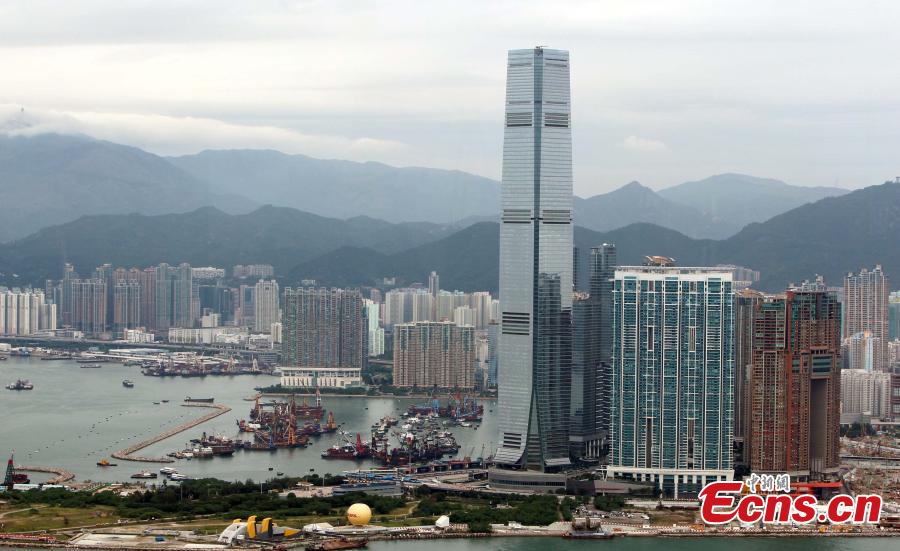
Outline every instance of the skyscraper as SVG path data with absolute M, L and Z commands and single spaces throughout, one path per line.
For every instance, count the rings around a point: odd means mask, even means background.
M 363 313 L 362 296 L 358 290 L 318 288 L 286 288 L 283 317 L 282 365 L 289 366 L 363 368 L 367 357 L 366 317 Z
M 676 268 L 667 264 L 662 266 L 623 267 L 615 271 L 613 337 L 609 475 L 650 482 L 668 496 L 695 495 L 707 482 L 732 479 L 732 436 L 734 349 L 734 321 L 731 273 L 713 268 Z
M 735 292 L 735 336 L 734 417 L 735 465 L 747 465 L 749 422 L 751 411 L 751 404 L 749 388 L 752 373 L 753 351 L 756 330 L 755 323 L 759 303 L 766 297 L 763 293 L 747 288 Z
M 181 263 L 174 271 L 174 275 L 172 285 L 172 314 L 173 324 L 177 327 L 182 327 L 189 328 L 194 326 L 196 318 L 195 287 L 193 284 L 192 269 L 190 265 L 186 263 Z
M 502 207 L 500 241 L 500 265 L 501 325 L 498 410 L 499 446 L 494 457 L 497 464 L 542 469 L 555 469 L 569 464 L 569 441 L 572 327 L 571 323 L 573 244 L 572 215 L 572 178 L 569 67 L 569 52 L 538 48 L 510 51 L 508 55 L 502 183 Z
M 757 304 L 753 322 L 752 365 L 746 390 L 749 403 L 745 449 L 750 468 L 755 472 L 789 473 L 797 477 L 808 477 L 816 473 L 828 473 L 839 467 L 840 377 L 840 306 L 835 293 L 824 291 L 791 291 L 782 295 L 761 299 Z
M 274 280 L 264 280 L 260 279 L 255 285 L 254 298 L 254 325 L 255 331 L 265 333 L 270 333 L 272 325 L 280 320 L 279 311 L 279 288 L 278 283 Z
M 887 347 L 889 333 L 888 312 L 889 296 L 890 292 L 888 279 L 883 272 L 881 266 L 877 265 L 873 270 L 862 269 L 858 274 L 848 274 L 844 280 L 844 299 L 845 317 L 843 337 L 850 338 L 860 333 L 868 333 L 867 338 L 872 339 L 873 354 L 871 360 L 875 371 L 888 371 L 889 365 Z M 864 369 L 864 365 L 855 365 L 851 362 L 850 369 Z

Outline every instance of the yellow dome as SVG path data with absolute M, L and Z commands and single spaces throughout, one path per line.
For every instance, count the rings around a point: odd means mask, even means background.
M 347 512 L 347 517 L 350 523 L 355 526 L 362 526 L 368 524 L 371 518 L 372 514 L 370 507 L 363 503 L 357 503 L 350 506 Z

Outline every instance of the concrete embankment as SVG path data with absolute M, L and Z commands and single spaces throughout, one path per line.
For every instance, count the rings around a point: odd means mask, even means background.
M 57 475 L 47 480 L 45 484 L 61 484 L 76 478 L 73 473 L 61 468 L 34 466 L 25 466 L 19 465 L 15 467 L 17 471 L 31 472 L 48 473 Z
M 191 403 L 181 405 L 185 407 L 210 408 L 215 410 L 205 415 L 177 426 L 155 436 L 137 443 L 122 450 L 113 453 L 112 457 L 122 460 L 139 462 L 162 463 L 170 463 L 175 460 L 167 457 L 158 457 L 134 456 L 132 454 L 177 434 L 190 429 L 226 413 L 232 410 L 230 407 L 219 404 L 209 404 Z

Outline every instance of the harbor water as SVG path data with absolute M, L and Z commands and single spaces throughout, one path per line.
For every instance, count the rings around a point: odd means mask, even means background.
M 185 397 L 215 397 L 215 403 L 231 407 L 232 411 L 142 450 L 136 455 L 158 457 L 186 448 L 189 439 L 201 437 L 202 432 L 251 440 L 252 434 L 239 435 L 235 420 L 247 417 L 254 402 L 244 400 L 255 394 L 254 388 L 276 384 L 279 378 L 265 375 L 217 376 L 191 378 L 173 377 L 163 378 L 142 376 L 138 367 L 105 362 L 101 368 L 81 368 L 81 364 L 69 360 L 43 361 L 37 358 L 11 357 L 0 363 L 0 387 L 20 379 L 29 379 L 35 387 L 29 391 L 13 391 L 0 388 L 0 452 L 4 458 L 14 450 L 17 464 L 63 468 L 76 474 L 76 480 L 127 481 L 131 475 L 143 470 L 157 471 L 163 464 L 134 462 L 112 459 L 111 454 L 206 413 L 207 409 L 182 407 Z M 342 440 L 337 433 L 313 438 L 309 447 L 272 451 L 236 451 L 233 456 L 190 460 L 182 459 L 168 465 L 191 477 L 214 477 L 229 480 L 265 480 L 281 472 L 286 476 L 332 473 L 377 466 L 372 461 L 328 460 L 320 458 L 321 452 Z M 372 424 L 387 415 L 398 417 L 410 404 L 425 403 L 425 399 L 382 397 L 327 397 L 323 398 L 324 409 L 333 413 L 342 430 L 368 438 Z M 493 402 L 486 401 L 483 421 L 478 428 L 454 427 L 450 429 L 461 446 L 458 458 L 467 455 L 477 457 L 489 452 L 497 435 Z M 95 464 L 106 457 L 118 466 L 100 467 Z M 30 473 L 32 481 L 40 482 L 52 476 Z M 125 388 L 121 382 L 126 379 L 134 381 L 134 388 Z

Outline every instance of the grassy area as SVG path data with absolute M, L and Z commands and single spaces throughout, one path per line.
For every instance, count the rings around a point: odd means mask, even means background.
M 50 506 L 30 509 L 9 514 L 0 519 L 3 531 L 12 532 L 19 532 L 56 529 L 92 525 L 100 523 L 115 523 L 120 519 L 114 507 L 99 506 L 92 508 L 71 508 Z

